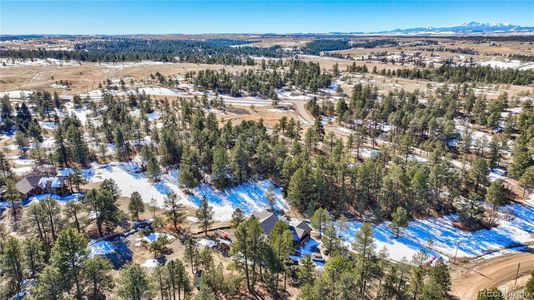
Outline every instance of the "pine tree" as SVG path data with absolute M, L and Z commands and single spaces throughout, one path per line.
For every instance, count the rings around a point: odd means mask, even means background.
M 21 154 L 21 155 L 25 155 L 28 147 L 29 143 L 27 136 L 20 130 L 17 130 L 15 134 L 15 141 L 18 147 Z
M 531 167 L 528 167 L 520 178 L 519 180 L 520 184 L 523 188 L 523 195 L 524 197 L 528 189 L 534 189 L 534 166 L 529 166 Z
M 70 186 L 71 190 L 73 190 L 73 186 L 72 185 L 76 186 L 77 191 L 80 192 L 80 185 L 85 183 L 85 179 L 82 174 L 81 170 L 79 168 L 75 168 L 74 171 L 69 174 L 69 179 L 71 187 Z
M 169 275 L 166 268 L 165 267 L 161 265 L 157 265 L 151 275 L 152 279 L 152 281 L 156 287 L 159 291 L 160 299 L 169 299 L 170 293 L 170 280 Z
M 52 241 L 56 241 L 57 232 L 60 230 L 61 220 L 61 209 L 59 205 L 56 200 L 51 197 L 46 197 L 42 202 L 38 203 L 46 217 L 48 225 L 49 226 L 52 238 Z
M 238 141 L 235 147 L 232 149 L 230 159 L 231 163 L 231 167 L 234 177 L 237 179 L 238 183 L 243 183 L 247 179 L 249 168 L 248 164 L 249 160 L 249 154 L 242 142 Z
M 176 193 L 170 192 L 166 197 L 164 203 L 166 209 L 165 212 L 168 221 L 172 223 L 176 232 L 179 230 L 178 226 L 184 221 L 185 217 L 183 204 L 179 203 Z
M 201 278 L 200 288 L 195 298 L 195 300 L 215 300 L 217 299 L 212 289 L 211 288 L 204 279 L 205 278 Z
M 293 242 L 292 235 L 286 223 L 282 221 L 277 221 L 274 226 L 272 230 L 269 234 L 269 244 L 273 251 L 275 258 L 275 264 L 270 271 L 275 274 L 274 281 L 274 288 L 273 295 L 276 300 L 278 298 L 278 294 L 279 276 L 280 272 L 285 272 L 286 264 L 289 255 L 293 250 Z
M 213 158 L 213 162 L 211 167 L 213 180 L 219 187 L 224 187 L 230 172 L 230 169 L 228 163 L 229 159 L 227 155 L 226 149 L 220 147 L 214 148 Z
M 18 208 L 16 204 L 16 200 L 18 200 L 20 193 L 17 191 L 16 186 L 14 181 L 10 179 L 7 179 L 6 184 L 6 189 L 4 193 L 3 194 L 4 199 L 5 199 L 10 202 L 11 206 L 12 214 L 14 221 L 17 222 L 18 221 L 18 217 L 17 212 Z
M 473 162 L 470 169 L 469 175 L 472 185 L 472 190 L 477 194 L 481 187 L 486 186 L 488 181 L 489 170 L 489 166 L 487 160 L 478 156 Z
M 236 228 L 243 222 L 245 218 L 243 213 L 239 207 L 237 208 L 236 208 L 232 214 L 232 227 Z
M 533 162 L 531 157 L 529 153 L 529 149 L 527 140 L 527 136 L 523 131 L 515 141 L 514 146 L 512 152 L 513 163 L 509 166 L 509 173 L 511 177 L 516 179 L 520 178 L 528 167 L 532 166 Z
M 8 237 L 5 242 L 2 243 L 2 252 L 0 252 L 0 268 L 3 272 L 2 276 L 7 284 L 9 293 L 14 293 L 20 290 L 23 279 L 22 256 L 22 251 L 21 246 L 18 240 L 14 237 Z
M 249 291 L 252 292 L 253 288 L 251 284 L 250 273 L 249 266 L 252 259 L 252 251 L 249 242 L 249 238 L 250 234 L 249 229 L 249 222 L 243 222 L 238 225 L 235 231 L 235 239 L 231 245 L 231 249 L 230 251 L 231 255 L 236 257 L 236 264 L 238 268 L 243 272 L 246 280 L 246 284 Z
M 3 176 L 6 177 L 10 176 L 12 172 L 11 168 L 7 159 L 3 151 L 1 149 L 0 152 L 0 171 L 1 171 Z
M 24 260 L 23 260 L 25 268 L 29 273 L 30 277 L 34 277 L 41 269 L 44 265 L 44 259 L 42 251 L 42 244 L 37 240 L 28 238 L 23 241 L 23 248 Z
M 173 294 L 173 299 L 175 299 L 175 295 L 178 294 L 178 299 L 181 300 L 181 295 L 182 291 L 185 297 L 191 288 L 189 278 L 186 272 L 185 267 L 182 261 L 178 259 L 169 261 L 166 265 L 169 275 L 169 280 L 171 292 L 172 296 Z
M 194 271 L 197 265 L 198 253 L 198 251 L 196 247 L 195 242 L 192 238 L 188 238 L 184 243 L 184 258 L 191 268 L 191 272 L 192 274 L 196 273 Z
M 273 211 L 274 211 L 274 209 L 276 201 L 274 190 L 274 189 L 272 186 L 268 188 L 264 195 L 265 199 L 266 199 L 270 209 Z
M 357 232 L 354 241 L 352 245 L 352 248 L 357 254 L 358 261 L 357 259 L 359 274 L 359 293 L 363 298 L 367 292 L 368 286 L 372 278 L 371 270 L 375 261 L 375 254 L 373 236 L 373 232 L 372 225 L 368 223 L 364 223 Z
M 316 117 L 315 120 L 313 128 L 314 140 L 316 142 L 322 142 L 324 138 L 325 134 L 325 130 L 320 116 L 318 117 Z
M 199 226 L 201 227 L 203 231 L 205 236 L 207 236 L 208 229 L 209 229 L 213 222 L 213 216 L 214 214 L 213 207 L 209 205 L 209 204 L 206 197 L 203 197 L 200 202 L 198 209 L 196 211 L 196 218 L 197 216 Z
M 110 273 L 112 269 L 112 266 L 107 259 L 97 256 L 87 259 L 84 263 L 81 271 L 83 279 L 83 284 L 87 290 L 85 292 L 89 299 L 105 299 L 105 293 L 109 291 L 113 288 L 113 278 Z
M 326 253 L 333 256 L 339 254 L 341 250 L 341 240 L 334 225 L 330 222 L 328 222 L 324 227 L 322 238 L 323 244 L 325 248 Z
M 63 280 L 63 287 L 68 293 L 74 285 L 75 288 L 75 296 L 78 300 L 82 298 L 83 289 L 81 281 L 82 280 L 81 269 L 88 253 L 87 250 L 87 241 L 85 237 L 72 228 L 68 228 L 60 233 L 54 246 L 52 249 L 52 255 L 51 259 L 52 265 L 56 267 L 61 272 Z
M 68 163 L 70 158 L 69 151 L 66 144 L 66 135 L 63 126 L 57 126 L 57 127 L 54 132 L 55 142 L 55 157 L 58 163 L 62 166 L 68 167 Z
M 66 204 L 63 210 L 64 212 L 65 218 L 69 223 L 74 225 L 78 232 L 81 232 L 81 222 L 79 214 L 82 210 L 83 208 L 81 204 L 81 203 L 73 201 L 67 203 Z
M 326 224 L 330 222 L 331 218 L 327 210 L 323 208 L 318 208 L 314 213 L 311 219 L 311 223 L 313 227 L 319 231 L 319 238 L 323 237 L 322 236 L 323 230 L 325 228 Z
M 151 283 L 149 278 L 142 268 L 137 264 L 133 263 L 128 265 L 122 269 L 117 280 L 117 295 L 123 299 L 140 300 L 145 299 L 148 295 L 150 298 L 150 293 L 152 289 Z
M 300 266 L 297 272 L 297 277 L 300 285 L 309 284 L 313 284 L 316 275 L 315 274 L 315 266 L 310 255 L 306 254 L 300 261 Z
M 392 217 L 391 226 L 395 231 L 395 235 L 398 239 L 400 231 L 401 227 L 406 227 L 408 224 L 408 219 L 406 210 L 402 207 L 397 207 L 397 209 L 393 212 Z
M 129 203 L 128 208 L 129 211 L 136 220 L 139 220 L 139 214 L 145 211 L 144 204 L 141 196 L 139 192 L 135 191 L 131 194 Z
M 488 189 L 486 196 L 486 202 L 491 205 L 493 210 L 496 210 L 507 202 L 509 195 L 509 191 L 504 184 L 504 181 L 501 179 L 497 179 L 491 183 Z
M 449 269 L 447 265 L 442 258 L 438 258 L 434 265 L 430 268 L 429 273 L 429 281 L 434 281 L 435 285 L 432 288 L 432 293 L 438 296 L 437 298 L 443 299 L 447 298 L 448 294 L 451 289 L 451 281 Z M 426 293 L 423 291 L 423 295 Z
M 293 174 L 290 179 L 287 194 L 287 198 L 289 202 L 300 210 L 304 210 L 306 209 L 310 199 L 309 198 L 310 194 L 308 192 L 307 180 L 305 170 L 304 168 L 298 168 Z
M 154 254 L 154 258 L 162 258 L 170 241 L 169 241 L 168 237 L 164 235 L 162 236 L 158 236 L 158 238 L 149 245 L 149 251 L 153 253 Z
M 50 236 L 48 223 L 49 221 L 47 215 L 45 214 L 41 205 L 33 204 L 26 208 L 21 228 L 26 236 L 31 238 L 38 239 L 41 243 L 45 252 L 45 257 L 48 258 L 50 253 L 51 247 L 52 242 Z
M 118 197 L 118 189 L 114 181 L 110 179 L 106 179 L 101 185 L 98 190 L 96 189 L 89 190 L 86 194 L 83 200 L 89 211 L 95 215 L 94 221 L 95 221 L 99 235 L 102 236 L 104 232 L 104 227 L 111 227 L 118 224 L 120 220 L 119 208 L 115 205 Z
M 47 266 L 39 275 L 36 281 L 36 285 L 31 289 L 32 296 L 39 300 L 59 300 L 64 299 L 63 295 L 64 291 L 63 286 L 64 280 L 63 275 L 57 267 L 51 266 Z
M 74 126 L 75 125 L 70 125 L 67 131 L 67 136 L 69 151 L 72 155 L 72 159 L 83 167 L 87 166 L 88 160 L 89 151 L 83 136 L 83 132 L 79 128 Z

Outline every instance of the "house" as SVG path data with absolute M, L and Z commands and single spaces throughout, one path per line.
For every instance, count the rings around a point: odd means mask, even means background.
M 254 212 L 254 216 L 258 219 L 260 228 L 262 229 L 264 233 L 268 236 L 275 226 L 276 222 L 281 221 L 287 223 L 292 234 L 293 241 L 295 246 L 299 246 L 306 242 L 310 236 L 312 229 L 308 223 L 304 221 L 299 221 L 294 225 L 289 223 L 288 219 L 282 216 L 279 216 L 272 212 L 266 211 Z
M 64 194 L 66 189 L 66 185 L 67 177 L 63 176 L 44 176 L 39 175 L 35 176 L 27 176 L 21 179 L 16 183 L 16 187 L 17 191 L 21 194 L 23 199 L 27 198 L 32 195 L 49 193 L 52 194 Z
M 262 211 L 254 213 L 254 216 L 258 219 L 260 228 L 263 230 L 266 235 L 269 235 L 277 221 L 281 220 L 280 219 L 277 215 L 272 212 L 267 211 L 265 210 L 266 211 Z
M 312 229 L 308 223 L 304 221 L 300 221 L 294 226 L 290 225 L 289 227 L 292 232 L 293 236 L 293 240 L 299 242 L 296 244 L 300 245 L 304 243 L 310 236 Z

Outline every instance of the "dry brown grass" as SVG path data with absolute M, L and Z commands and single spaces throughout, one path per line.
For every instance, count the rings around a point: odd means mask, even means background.
M 150 74 L 159 72 L 165 75 L 184 75 L 189 71 L 196 71 L 208 69 L 214 70 L 225 69 L 229 71 L 234 71 L 246 69 L 250 69 L 252 67 L 240 66 L 230 66 L 207 64 L 179 63 L 162 63 L 158 64 L 143 62 L 137 63 L 82 63 L 78 65 L 70 65 L 24 66 L 0 67 L 0 91 L 45 89 L 52 91 L 56 91 L 60 94 L 67 94 L 82 93 L 98 89 L 98 84 L 107 79 L 132 77 L 137 80 L 142 80 L 147 79 Z M 50 86 L 60 80 L 67 80 L 73 83 L 70 92 L 63 89 L 55 89 Z

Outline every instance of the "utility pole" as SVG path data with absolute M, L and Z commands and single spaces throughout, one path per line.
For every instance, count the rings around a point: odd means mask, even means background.
M 514 284 L 514 288 L 515 288 L 517 281 L 519 273 L 520 267 L 520 263 L 519 261 L 517 268 L 515 279 Z
M 457 242 L 454 258 L 454 262 L 456 265 L 457 261 L 457 254 L 459 247 L 459 246 L 461 242 L 461 241 L 462 240 L 458 241 L 458 244 Z

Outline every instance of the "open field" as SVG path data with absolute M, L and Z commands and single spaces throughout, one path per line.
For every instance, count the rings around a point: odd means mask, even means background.
M 31 90 L 44 89 L 58 92 L 58 94 L 68 94 L 85 93 L 93 90 L 97 90 L 99 83 L 107 79 L 120 78 L 131 78 L 141 81 L 147 79 L 150 74 L 158 72 L 168 76 L 175 76 L 179 75 L 183 76 L 186 72 L 203 70 L 207 69 L 216 70 L 224 69 L 228 71 L 236 71 L 246 69 L 250 69 L 251 67 L 216 65 L 210 64 L 170 63 L 148 62 L 116 63 L 93 63 L 89 62 L 77 63 L 79 62 L 50 63 L 42 62 L 33 64 L 41 64 L 43 65 L 32 66 L 30 61 L 28 66 L 22 65 L 9 66 L 5 67 L 0 66 L 0 91 L 25 90 Z M 67 80 L 73 83 L 69 91 L 59 88 L 54 88 L 53 83 L 62 80 Z

